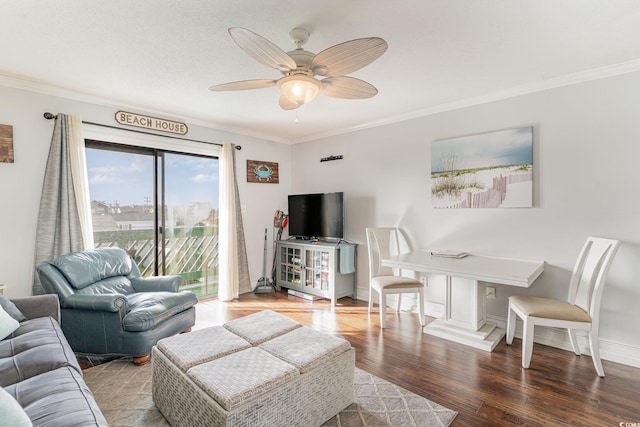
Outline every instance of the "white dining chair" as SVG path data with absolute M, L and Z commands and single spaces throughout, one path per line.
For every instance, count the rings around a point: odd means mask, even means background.
M 379 297 L 380 329 L 385 328 L 387 295 L 394 294 L 398 295 L 396 312 L 400 311 L 402 293 L 415 293 L 417 297 L 420 325 L 425 326 L 424 313 L 424 284 L 418 280 L 402 276 L 400 271 L 396 275 L 391 267 L 382 266 L 380 261 L 392 255 L 397 255 L 400 249 L 399 240 L 399 234 L 397 228 L 381 228 L 367 227 L 366 231 L 368 248 L 369 270 L 369 277 L 370 278 L 368 312 L 370 316 L 373 304 L 373 290 L 377 292 Z
M 583 330 L 587 331 L 591 355 L 598 376 L 605 377 L 599 353 L 599 316 L 601 297 L 609 269 L 620 244 L 619 240 L 593 237 L 588 237 L 580 253 L 570 281 L 567 301 L 530 296 L 513 296 L 509 297 L 506 343 L 511 345 L 515 334 L 516 316 L 523 319 L 522 357 L 522 367 L 529 368 L 533 349 L 534 327 L 539 326 L 566 328 L 574 353 L 579 356 L 581 352 L 576 337 L 575 330 Z

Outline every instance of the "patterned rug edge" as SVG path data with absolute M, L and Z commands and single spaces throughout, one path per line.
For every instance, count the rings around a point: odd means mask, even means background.
M 441 426 L 449 426 L 457 416 L 456 412 L 363 370 L 355 368 L 354 384 L 356 396 L 356 402 L 325 423 L 324 427 L 392 426 L 418 426 L 422 427 Z M 169 425 L 154 404 L 151 393 L 151 363 L 141 367 L 136 366 L 127 359 L 118 359 L 87 369 L 83 371 L 84 378 L 111 427 L 139 426 L 150 427 L 164 427 Z

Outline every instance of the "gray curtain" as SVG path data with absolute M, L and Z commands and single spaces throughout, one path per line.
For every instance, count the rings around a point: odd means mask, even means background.
M 37 225 L 34 260 L 36 264 L 42 261 L 51 260 L 60 255 L 85 249 L 72 178 L 69 142 L 70 126 L 70 115 L 58 114 L 56 118 L 45 173 Z M 33 295 L 43 294 L 44 290 L 40 284 L 36 274 L 34 274 Z
M 239 293 L 241 294 L 254 291 L 250 279 L 245 239 L 240 199 L 237 180 L 236 155 L 235 145 L 232 145 L 233 148 L 232 153 L 234 166 L 235 178 L 233 184 L 236 197 L 235 207 L 237 222 L 237 244 L 238 252 L 239 286 Z
M 236 298 L 241 294 L 252 291 L 249 274 L 239 194 L 237 182 L 235 145 L 224 141 L 220 154 L 219 205 L 219 280 L 218 297 L 220 301 L 230 301 Z

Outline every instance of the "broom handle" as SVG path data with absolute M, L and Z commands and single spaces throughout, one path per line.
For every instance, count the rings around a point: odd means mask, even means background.
M 266 272 L 267 252 L 267 228 L 265 228 L 264 244 L 263 259 L 263 278 L 266 278 Z

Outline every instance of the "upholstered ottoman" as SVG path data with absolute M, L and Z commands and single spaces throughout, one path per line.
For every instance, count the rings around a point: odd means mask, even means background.
M 355 352 L 347 341 L 306 327 L 274 311 L 263 311 L 217 326 L 160 340 L 152 352 L 153 376 L 153 401 L 172 426 L 309 426 L 320 425 L 354 402 L 353 380 L 355 363 Z

